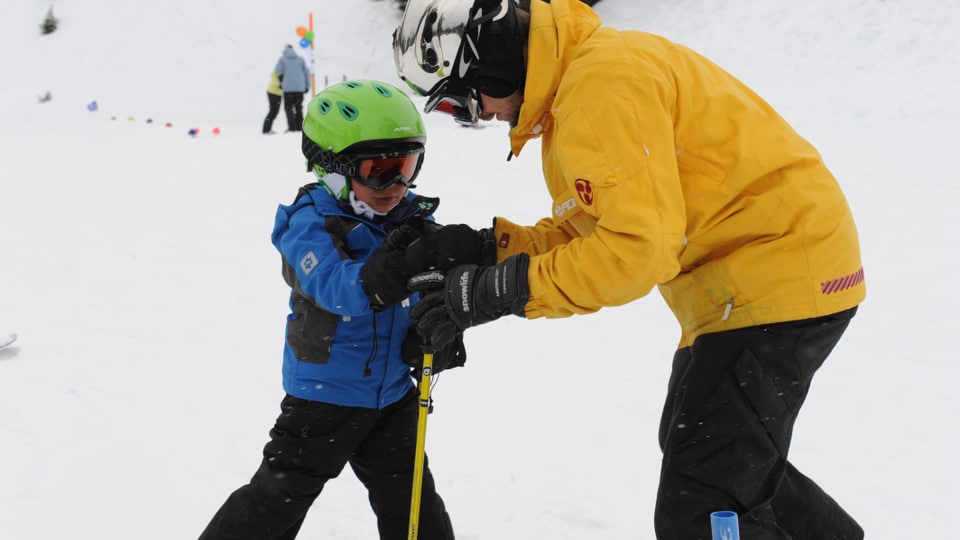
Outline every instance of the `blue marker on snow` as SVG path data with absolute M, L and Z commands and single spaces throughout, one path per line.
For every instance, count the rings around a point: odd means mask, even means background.
M 711 520 L 712 540 L 740 540 L 738 518 L 737 513 L 730 511 L 716 511 L 711 514 Z

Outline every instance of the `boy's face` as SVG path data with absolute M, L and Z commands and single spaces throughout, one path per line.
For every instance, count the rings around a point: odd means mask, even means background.
M 354 192 L 357 199 L 365 203 L 375 210 L 384 213 L 388 212 L 392 209 L 402 200 L 406 193 L 407 187 L 400 183 L 393 184 L 382 190 L 375 190 L 366 186 L 355 180 L 351 179 L 351 187 Z

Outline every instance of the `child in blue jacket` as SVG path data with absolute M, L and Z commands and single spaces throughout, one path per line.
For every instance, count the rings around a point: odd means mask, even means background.
M 493 256 L 492 235 L 456 225 L 440 228 L 431 218 L 439 199 L 420 197 L 408 191 L 422 166 L 426 136 L 419 110 L 400 89 L 377 81 L 355 80 L 327 87 L 311 100 L 303 126 L 302 150 L 318 182 L 302 187 L 294 203 L 278 210 L 272 241 L 282 255 L 284 279 L 292 287 L 283 362 L 283 385 L 286 395 L 264 451 L 263 462 L 248 484 L 233 492 L 201 535 L 201 539 L 293 539 L 322 487 L 348 464 L 368 490 L 382 540 L 407 539 L 419 403 L 411 371 L 421 359 L 421 341 L 407 312 L 419 298 L 408 291 L 407 280 L 416 273 L 430 269 L 446 270 L 457 264 L 478 263 Z M 423 471 L 419 536 L 420 540 L 453 540 L 452 526 L 427 465 Z M 463 338 L 434 353 L 434 372 L 464 364 Z

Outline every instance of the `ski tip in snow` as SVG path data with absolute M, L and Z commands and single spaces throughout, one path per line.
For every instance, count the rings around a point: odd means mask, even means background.
M 14 343 L 19 335 L 15 334 L 9 334 L 7 335 L 0 335 L 0 350 Z

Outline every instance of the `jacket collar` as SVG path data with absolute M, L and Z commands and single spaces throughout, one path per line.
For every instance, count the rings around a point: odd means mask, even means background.
M 528 140 L 538 137 L 552 126 L 550 110 L 566 68 L 581 46 L 603 22 L 588 5 L 579 0 L 553 0 L 549 3 L 535 0 L 531 3 L 531 16 L 524 101 L 519 113 L 517 126 L 510 131 L 511 148 L 514 155 L 518 155 Z

